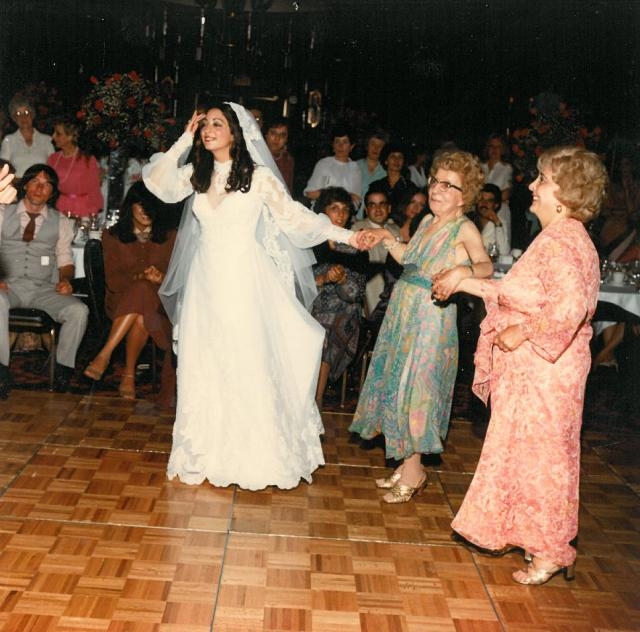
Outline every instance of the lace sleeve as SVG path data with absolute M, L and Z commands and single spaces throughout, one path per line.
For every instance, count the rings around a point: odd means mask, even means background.
M 193 137 L 186 131 L 167 152 L 154 154 L 148 164 L 144 165 L 142 172 L 144 183 L 151 192 L 165 202 L 172 203 L 179 202 L 194 192 L 190 180 L 194 168 L 191 164 L 181 167 L 177 166 L 179 159 L 189 148 L 193 142 Z
M 347 243 L 353 232 L 333 225 L 325 214 L 317 214 L 292 199 L 281 182 L 266 168 L 258 167 L 254 175 L 254 181 L 257 187 L 257 192 L 270 209 L 272 216 L 278 227 L 291 241 L 294 245 L 300 248 L 308 248 L 318 244 L 328 239 L 343 243 Z

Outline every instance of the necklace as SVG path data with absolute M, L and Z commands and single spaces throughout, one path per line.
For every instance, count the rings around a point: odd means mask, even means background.
M 63 157 L 63 153 L 62 150 L 57 154 L 56 161 L 53 167 L 55 171 L 59 174 L 59 184 L 64 183 L 68 178 L 73 168 L 78 152 L 78 148 L 76 147 L 73 154 L 71 162 L 63 178 L 59 173 L 58 168 L 60 161 Z

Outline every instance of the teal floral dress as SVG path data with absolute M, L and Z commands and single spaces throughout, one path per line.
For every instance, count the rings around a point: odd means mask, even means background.
M 426 217 L 409 243 L 404 256 L 404 273 L 396 284 L 379 333 L 366 379 L 350 429 L 368 440 L 382 432 L 386 441 L 386 454 L 387 458 L 402 459 L 416 453 L 441 453 L 448 428 L 458 357 L 458 341 L 455 304 L 436 304 L 431 297 L 431 276 L 437 272 L 455 266 L 455 245 L 460 228 L 468 219 L 463 216 L 447 223 L 429 237 L 423 237 L 433 218 Z

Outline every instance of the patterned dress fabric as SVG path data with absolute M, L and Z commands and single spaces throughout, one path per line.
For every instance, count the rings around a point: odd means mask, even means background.
M 487 315 L 482 324 L 476 356 L 474 390 L 485 402 L 491 397 L 492 415 L 477 470 L 463 503 L 451 526 L 475 545 L 490 549 L 499 549 L 509 544 L 522 547 L 534 555 L 564 566 L 573 563 L 575 550 L 569 543 L 577 535 L 578 523 L 580 440 L 585 385 L 591 362 L 589 344 L 592 333 L 590 321 L 595 309 L 599 287 L 598 257 L 586 230 L 576 219 L 559 220 L 544 229 L 502 281 L 485 281 L 488 296 L 485 300 Z M 506 353 L 491 345 L 496 333 L 516 323 L 522 324 L 528 339 L 514 351 Z
M 460 228 L 468 219 L 463 216 L 447 223 L 434 233 L 425 238 L 425 233 L 433 218 L 429 215 L 422 223 L 408 245 L 403 262 L 405 270 L 395 286 L 378 337 L 368 372 L 350 430 L 368 439 L 382 433 L 386 441 L 386 454 L 388 458 L 403 459 L 415 453 L 441 453 L 448 428 L 458 357 L 458 339 L 456 325 L 456 305 L 450 302 L 444 306 L 431 300 L 431 276 L 437 272 L 455 266 L 455 244 Z
M 360 328 L 366 279 L 365 271 L 367 264 L 367 255 L 347 245 L 336 244 L 333 249 L 326 242 L 315 247 L 314 252 L 317 262 L 314 266 L 314 276 L 324 275 L 334 265 L 343 265 L 347 277 L 345 283 L 328 283 L 318 288 L 318 295 L 312 304 L 311 315 L 324 327 L 326 332 L 321 361 L 328 363 L 330 367 L 329 377 L 333 382 L 342 375 L 356 354 Z

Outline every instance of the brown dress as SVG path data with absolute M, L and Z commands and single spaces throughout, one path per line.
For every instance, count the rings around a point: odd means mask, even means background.
M 108 231 L 104 231 L 102 236 L 105 270 L 106 291 L 105 310 L 111 320 L 124 315 L 134 313 L 143 315 L 145 327 L 158 347 L 164 350 L 170 349 L 171 341 L 171 324 L 165 313 L 158 296 L 158 285 L 145 280 L 133 280 L 133 276 L 142 272 L 147 267 L 153 265 L 162 272 L 166 272 L 172 251 L 176 235 L 175 231 L 168 231 L 166 242 L 159 244 L 150 241 L 123 243 L 115 236 L 111 235 Z

